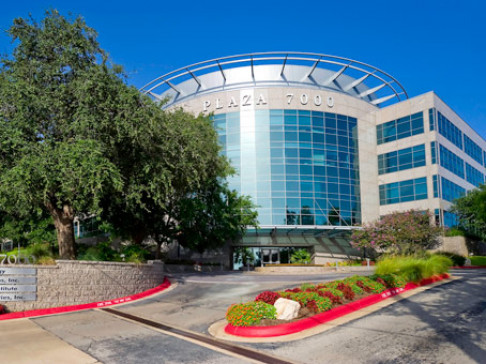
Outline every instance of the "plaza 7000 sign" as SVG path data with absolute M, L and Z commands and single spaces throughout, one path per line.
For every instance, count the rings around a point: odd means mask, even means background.
M 240 102 L 233 96 L 229 97 L 226 101 L 219 98 L 212 100 L 207 100 L 203 101 L 203 111 L 207 112 L 212 108 L 216 110 L 222 109 L 225 107 L 229 108 L 246 107 L 254 105 L 258 106 L 267 105 L 267 99 L 263 94 L 259 94 L 256 96 L 249 94 L 242 94 Z M 287 104 L 291 106 L 297 103 L 301 105 L 309 105 L 320 106 L 324 105 L 331 109 L 334 105 L 334 98 L 330 96 L 323 98 L 320 94 L 310 95 L 306 93 L 295 94 L 293 93 L 287 93 L 286 98 Z

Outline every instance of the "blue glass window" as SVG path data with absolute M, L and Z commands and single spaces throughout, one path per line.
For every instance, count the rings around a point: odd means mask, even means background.
M 308 224 L 319 224 L 352 225 L 361 223 L 358 154 L 357 119 L 344 115 L 303 110 L 257 110 L 255 113 L 256 135 L 242 134 L 240 128 L 240 113 L 233 113 L 213 115 L 212 118 L 223 148 L 222 153 L 230 157 L 233 166 L 238 167 L 239 175 L 228 178 L 229 187 L 251 196 L 257 206 L 260 224 L 287 224 L 291 225 Z M 251 158 L 256 158 L 256 168 L 251 165 L 255 163 Z M 236 160 L 239 166 L 233 165 Z
M 427 186 L 426 177 L 397 182 L 381 185 L 379 186 L 380 198 L 380 205 L 384 205 L 402 202 L 425 199 L 427 198 Z
M 382 174 L 394 172 L 422 166 L 425 166 L 425 144 L 415 146 L 395 151 L 378 155 L 379 174 Z
M 484 175 L 478 170 L 470 165 L 471 164 L 466 163 L 466 180 L 470 183 L 477 187 L 478 186 L 484 183 Z
M 438 126 L 438 132 L 462 150 L 463 148 L 463 139 L 462 132 L 455 125 L 439 112 L 437 112 Z
M 429 111 L 429 123 L 430 131 L 432 131 L 436 129 L 436 109 L 434 108 L 430 108 Z
M 433 175 L 433 196 L 434 198 L 438 198 L 439 196 L 439 190 L 438 179 L 438 175 Z
M 443 146 L 444 145 L 439 145 L 440 157 L 440 165 L 462 178 L 465 176 L 464 171 L 464 160 L 459 157 L 448 149 Z
M 466 190 L 462 187 L 454 183 L 443 177 L 441 177 L 441 186 L 442 198 L 445 200 L 452 202 L 457 198 L 464 196 L 466 192 Z
M 383 124 L 377 125 L 377 143 L 381 144 L 399 139 L 405 138 L 414 135 L 420 134 L 424 132 L 423 112 L 419 112 L 405 117 L 400 118 L 396 120 L 390 121 Z
M 432 143 L 431 141 L 431 160 L 432 164 L 436 164 L 437 162 L 437 144 L 434 140 Z
M 480 164 L 482 165 L 483 163 L 483 152 L 481 148 L 473 141 L 466 135 L 464 133 L 464 151 L 476 161 Z

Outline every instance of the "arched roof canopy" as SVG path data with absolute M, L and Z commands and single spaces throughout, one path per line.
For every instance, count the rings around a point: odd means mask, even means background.
M 141 91 L 159 100 L 169 100 L 165 107 L 169 107 L 179 102 L 213 92 L 253 87 L 297 87 L 330 90 L 350 95 L 380 107 L 409 98 L 406 91 L 398 81 L 386 72 L 365 63 L 346 58 L 322 54 L 298 52 L 264 52 L 238 55 L 214 59 L 186 66 L 156 78 L 142 87 Z

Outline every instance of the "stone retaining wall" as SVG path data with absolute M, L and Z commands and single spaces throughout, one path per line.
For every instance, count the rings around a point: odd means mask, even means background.
M 139 264 L 110 262 L 76 261 L 58 260 L 56 266 L 45 266 L 37 265 L 33 266 L 23 265 L 15 267 L 29 267 L 37 269 L 37 300 L 21 302 L 1 302 L 9 311 L 13 312 L 53 307 L 73 305 L 109 300 L 135 294 L 156 287 L 164 281 L 164 264 L 160 262 L 149 262 L 149 264 Z
M 263 273 L 293 274 L 301 274 L 325 273 L 329 273 L 336 272 L 336 267 L 318 266 L 275 266 L 270 265 L 263 267 L 256 267 L 254 272 Z M 372 265 L 369 269 L 365 266 L 342 266 L 338 268 L 337 272 L 346 272 L 359 274 L 357 273 L 361 272 L 371 272 L 375 269 Z

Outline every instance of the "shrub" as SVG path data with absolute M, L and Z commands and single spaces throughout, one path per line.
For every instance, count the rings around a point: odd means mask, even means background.
M 350 287 L 356 295 L 364 294 L 365 290 L 357 284 L 356 283 L 357 281 L 347 278 L 345 279 L 343 279 L 342 282 L 350 286 Z
M 316 287 L 314 284 L 309 283 L 305 283 L 301 285 L 300 288 L 303 291 L 314 291 Z
M 319 313 L 324 312 L 330 310 L 332 306 L 332 302 L 330 298 L 326 297 L 317 296 L 315 299 L 308 301 L 306 307 L 314 312 Z
M 335 288 L 343 292 L 344 298 L 347 300 L 353 300 L 355 296 L 355 293 L 349 285 L 341 282 L 339 282 Z
M 234 304 L 230 306 L 226 314 L 226 319 L 231 325 L 236 326 L 248 326 L 257 325 L 261 320 L 266 318 L 271 319 L 276 319 L 276 309 L 274 306 L 261 301 L 256 301 L 247 303 L 239 304 Z
M 335 290 L 333 291 L 337 291 L 340 292 L 341 296 L 333 294 L 330 289 L 321 289 L 316 292 L 322 297 L 326 297 L 329 298 L 334 305 L 341 304 L 342 302 L 341 298 L 343 294 L 342 293 L 341 291 Z
M 425 260 L 424 273 L 424 277 L 422 278 L 427 278 L 435 275 L 439 275 L 448 272 L 449 268 L 453 265 L 453 260 L 448 257 L 441 255 L 434 254 Z
M 47 256 L 42 256 L 36 260 L 36 264 L 43 265 L 55 265 L 56 263 L 55 259 L 51 257 Z
M 108 241 L 104 242 L 100 242 L 93 246 L 88 247 L 84 252 L 81 251 L 78 256 L 78 260 L 99 261 L 114 261 L 119 256 L 118 252 L 111 247 L 111 242 Z
M 438 255 L 442 255 L 447 257 L 451 259 L 453 263 L 454 266 L 464 266 L 466 259 L 465 257 L 451 252 L 440 252 L 436 254 Z
M 395 274 L 402 276 L 407 282 L 418 282 L 422 279 L 430 277 L 434 275 L 447 272 L 452 263 L 450 259 L 442 255 L 435 255 L 435 254 L 428 257 L 420 258 L 409 256 L 398 256 L 385 258 L 378 263 L 375 273 L 380 276 L 384 275 Z
M 323 297 L 316 292 L 299 292 L 297 293 L 290 293 L 289 299 L 299 302 L 302 307 L 305 307 L 314 312 L 323 312 L 328 310 L 332 307 L 332 303 L 331 299 L 327 297 Z
M 256 296 L 255 301 L 261 301 L 271 305 L 274 305 L 277 299 L 281 297 L 279 293 L 270 291 L 265 291 Z
M 471 258 L 470 256 L 471 264 L 471 265 L 478 266 L 486 266 L 486 257 L 482 256 L 472 256 Z
M 7 313 L 6 312 L 6 310 L 5 306 L 4 306 L 0 304 L 0 315 L 3 314 Z
M 300 249 L 296 251 L 291 255 L 291 263 L 309 264 L 311 260 L 311 257 L 309 252 L 305 249 Z
M 121 260 L 127 262 L 136 263 L 140 263 L 145 262 L 150 253 L 142 246 L 135 244 L 131 244 L 122 247 L 119 256 L 120 258 L 116 257 L 117 260 Z
M 375 274 L 375 275 L 369 277 L 377 281 L 378 283 L 383 284 L 388 288 L 401 288 L 405 286 L 407 282 L 404 278 L 400 276 L 395 274 L 379 275 Z
M 300 292 L 296 293 L 292 293 L 290 297 L 290 299 L 291 299 L 300 303 L 302 307 L 305 307 L 310 300 L 316 300 L 317 297 L 320 297 L 317 293 L 313 292 Z

